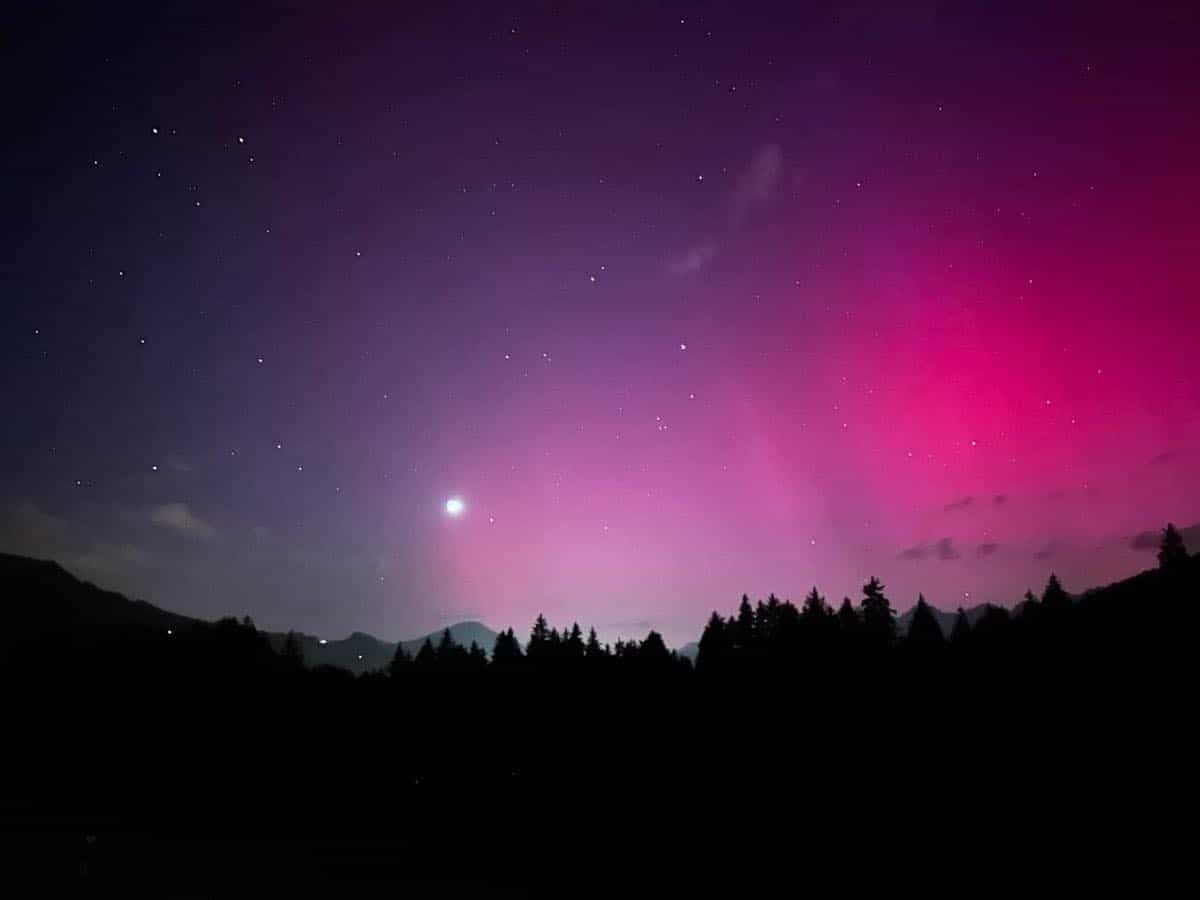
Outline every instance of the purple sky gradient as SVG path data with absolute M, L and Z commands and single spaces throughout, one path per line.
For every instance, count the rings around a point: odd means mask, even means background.
M 81 575 L 185 613 L 253 615 L 260 625 L 338 636 L 357 629 L 396 639 L 469 617 L 525 634 L 535 614 L 595 626 L 608 640 L 657 628 L 674 644 L 695 638 L 711 609 L 730 610 L 742 593 L 800 598 L 814 583 L 837 601 L 877 573 L 901 610 L 922 590 L 934 605 L 1011 604 L 1054 571 L 1074 590 L 1139 571 L 1154 559 L 1131 539 L 1147 528 L 1200 522 L 1200 336 L 1197 145 L 1200 65 L 1193 48 L 1196 14 L 1081 7 L 1073 14 L 977 5 L 874 9 L 831 5 L 808 13 L 739 4 L 452 9 L 415 13 L 344 4 L 320 15 L 236 16 L 217 11 L 26 22 L 16 65 L 25 75 L 5 167 L 7 246 L 0 369 L 9 438 L 0 448 L 0 549 L 56 558 Z M 449 496 L 465 500 L 462 516 L 445 515 Z

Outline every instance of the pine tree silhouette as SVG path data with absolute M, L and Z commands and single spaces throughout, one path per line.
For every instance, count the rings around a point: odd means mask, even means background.
M 730 627 L 720 615 L 714 611 L 705 627 L 698 645 L 697 671 L 718 671 L 728 660 L 731 650 Z
M 565 659 L 578 660 L 583 658 L 585 649 L 581 630 L 578 623 L 574 623 L 570 632 L 565 637 L 563 644 L 563 651 Z
M 820 594 L 816 586 L 806 595 L 802 610 L 802 615 L 806 623 L 816 625 L 830 616 L 830 611 L 825 600 Z
M 921 648 L 942 647 L 945 642 L 945 637 L 937 620 L 922 594 L 919 594 L 905 641 L 908 645 Z
M 1071 599 L 1062 586 L 1055 574 L 1051 574 L 1042 596 L 1042 605 L 1048 614 L 1059 615 L 1071 611 Z
M 649 673 L 662 673 L 668 671 L 672 668 L 672 661 L 671 654 L 668 650 L 662 637 L 658 632 L 651 630 L 637 648 L 637 659 L 642 670 Z
M 755 643 L 755 617 L 754 610 L 751 605 L 748 596 L 744 594 L 739 605 L 733 637 L 733 641 L 741 655 L 749 654 Z
M 518 663 L 522 658 L 522 651 L 511 627 L 505 631 L 498 633 L 493 647 L 492 660 L 493 664 L 499 667 L 510 667 Z
M 541 660 L 547 657 L 550 646 L 550 630 L 544 615 L 539 614 L 536 619 L 526 646 L 526 656 L 531 660 Z
M 389 673 L 394 678 L 401 676 L 409 667 L 412 662 L 402 643 L 398 642 L 392 659 L 389 665 Z
M 884 592 L 884 586 L 877 577 L 872 576 L 863 588 L 862 614 L 863 632 L 871 642 L 884 646 L 890 646 L 895 638 L 895 615 Z
M 414 665 L 421 669 L 428 670 L 436 667 L 437 661 L 437 654 L 430 638 L 427 637 L 420 648 L 414 660 Z
M 605 654 L 598 640 L 594 627 L 589 629 L 588 637 L 584 649 L 584 655 L 586 659 L 594 661 L 602 658 Z
M 1174 524 L 1168 523 L 1163 532 L 1158 553 L 1159 566 L 1163 569 L 1175 569 L 1187 561 L 1189 555 L 1183 541 L 1182 536 Z

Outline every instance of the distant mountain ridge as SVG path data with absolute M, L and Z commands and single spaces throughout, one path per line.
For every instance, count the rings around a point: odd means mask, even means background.
M 17 645 L 45 641 L 51 658 L 67 646 L 54 641 L 66 638 L 94 641 L 137 631 L 181 629 L 213 623 L 163 609 L 145 601 L 131 599 L 77 578 L 55 562 L 0 553 L 0 612 L 5 617 L 0 632 L 0 654 Z M 357 674 L 388 668 L 398 645 L 358 631 L 341 640 L 331 640 L 297 632 L 305 663 L 310 666 L 332 666 Z M 1124 597 L 1153 583 L 1161 574 L 1152 568 L 1106 586 L 1094 587 L 1072 597 L 1076 603 L 1086 598 Z M 455 642 L 467 648 L 474 641 L 490 655 L 497 633 L 481 622 L 469 621 L 447 626 Z M 929 606 L 946 639 L 952 634 L 957 613 Z M 400 643 L 414 656 L 427 638 L 437 645 L 445 628 Z M 903 638 L 911 626 L 915 607 L 897 617 L 897 633 Z M 973 627 L 992 604 L 982 603 L 964 610 Z M 263 632 L 274 650 L 280 651 L 286 639 L 286 632 Z M 700 645 L 693 640 L 677 649 L 679 655 L 695 661 Z M 1026 603 L 1020 602 L 1008 612 L 1017 615 Z M 1200 554 L 1188 564 L 1200 570 Z
M 348 670 L 356 674 L 386 668 L 395 655 L 397 642 L 385 641 L 363 632 L 355 632 L 341 640 L 323 640 L 312 635 L 297 632 L 305 662 L 308 666 L 329 665 Z M 474 641 L 490 655 L 497 633 L 478 621 L 468 621 L 448 626 L 452 639 L 466 648 Z M 414 656 L 427 638 L 437 645 L 445 629 L 440 629 L 429 634 L 399 642 L 410 656 Z M 266 634 L 274 650 L 281 651 L 287 633 L 270 632 Z
M 142 600 L 133 600 L 117 592 L 107 591 L 75 577 L 56 562 L 0 553 L 0 606 L 6 626 L 0 630 L 0 652 L 9 643 L 42 639 L 52 642 L 58 634 L 86 631 L 99 632 L 135 629 L 176 630 L 204 623 L 202 619 L 171 612 Z M 355 632 L 341 640 L 327 640 L 297 632 L 307 666 L 333 665 L 357 674 L 388 667 L 398 643 L 381 640 L 364 632 Z M 453 640 L 468 647 L 473 640 L 490 654 L 497 633 L 480 622 L 470 621 L 448 626 Z M 437 644 L 444 628 L 430 634 L 401 641 L 409 654 L 415 654 L 427 637 Z M 264 632 L 276 652 L 281 649 L 286 638 L 285 632 Z

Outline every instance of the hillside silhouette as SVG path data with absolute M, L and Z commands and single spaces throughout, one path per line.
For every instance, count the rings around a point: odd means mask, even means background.
M 537 618 L 526 633 L 506 628 L 481 647 L 482 625 L 449 630 L 396 646 L 357 634 L 340 643 L 371 658 L 358 674 L 314 655 L 313 636 L 262 633 L 247 618 L 202 622 L 81 583 L 53 563 L 0 556 L 5 615 L 0 673 L 10 690 L 14 783 L 4 807 L 18 811 L 21 855 L 52 870 L 79 868 L 146 891 L 186 870 L 194 884 L 252 887 L 350 876 L 393 884 L 464 875 L 512 890 L 560 891 L 594 858 L 613 877 L 651 861 L 697 876 L 714 864 L 740 884 L 784 870 L 807 883 L 883 879 L 936 843 L 941 873 L 977 865 L 979 854 L 1017 853 L 1018 868 L 1058 865 L 1071 853 L 1137 855 L 1151 839 L 1161 852 L 1183 852 L 1159 804 L 1183 788 L 1177 776 L 1185 752 L 1200 565 L 1171 527 L 1162 533 L 1159 567 L 1073 596 L 1054 577 L 1007 609 L 991 606 L 940 614 L 923 600 L 898 619 L 883 581 L 871 577 L 858 598 L 827 599 L 815 588 L 797 604 L 772 596 L 709 615 L 692 661 L 652 631 L 641 640 L 602 644 L 591 629 Z M 547 860 L 533 868 L 514 863 L 532 852 Z M 738 857 L 750 834 L 758 862 Z M 1135 841 L 1121 823 L 1141 822 Z
M 110 641 L 123 642 L 160 639 L 165 633 L 174 636 L 215 627 L 214 623 L 171 612 L 142 600 L 133 600 L 76 578 L 55 562 L 0 553 L 0 588 L 5 598 L 6 627 L 0 633 L 0 655 L 35 647 L 42 660 L 57 658 L 81 646 L 93 646 Z M 342 639 L 325 639 L 299 632 L 262 632 L 273 652 L 282 655 L 291 635 L 299 647 L 307 666 L 331 666 L 356 674 L 386 669 L 396 652 L 397 642 L 383 640 L 358 631 Z M 454 641 L 467 645 L 474 641 L 490 649 L 497 634 L 480 622 L 461 622 L 449 626 Z M 442 629 L 400 642 L 409 654 L 415 654 L 427 638 L 440 638 Z

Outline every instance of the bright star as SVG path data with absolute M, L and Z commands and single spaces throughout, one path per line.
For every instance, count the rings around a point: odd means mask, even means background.
M 445 504 L 445 510 L 447 514 L 453 517 L 458 517 L 465 511 L 465 505 L 463 501 L 460 497 L 455 496 L 448 499 Z

